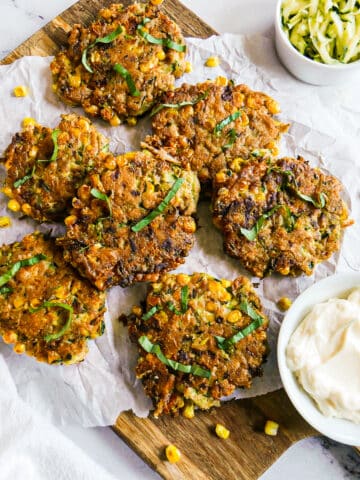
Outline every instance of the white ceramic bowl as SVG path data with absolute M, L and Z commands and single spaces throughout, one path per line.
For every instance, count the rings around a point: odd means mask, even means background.
M 278 56 L 285 67 L 296 77 L 304 82 L 316 85 L 340 85 L 354 80 L 354 75 L 360 76 L 360 60 L 348 64 L 332 65 L 323 64 L 312 60 L 301 54 L 291 43 L 287 35 L 282 28 L 281 15 L 281 5 L 284 0 L 279 0 L 276 7 L 275 26 L 275 43 Z
M 308 394 L 304 391 L 287 365 L 286 358 L 286 348 L 289 342 L 290 337 L 298 325 L 309 311 L 314 305 L 332 298 L 344 296 L 354 287 L 360 286 L 360 273 L 356 273 L 336 274 L 328 277 L 316 283 L 303 292 L 295 301 L 286 314 L 280 330 L 277 349 L 279 370 L 283 385 L 292 403 L 304 419 L 318 431 L 326 436 L 342 443 L 354 446 L 360 446 L 360 425 L 346 420 L 328 417 L 322 414 Z

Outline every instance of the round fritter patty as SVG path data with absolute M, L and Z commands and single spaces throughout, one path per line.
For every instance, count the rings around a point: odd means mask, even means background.
M 254 156 L 277 155 L 277 146 L 281 135 L 289 127 L 275 119 L 274 114 L 279 113 L 279 106 L 273 99 L 264 93 L 252 91 L 245 85 L 235 85 L 222 76 L 214 81 L 208 81 L 195 85 L 184 84 L 180 87 L 163 95 L 158 106 L 153 110 L 154 114 L 152 122 L 153 135 L 146 138 L 145 142 L 154 147 L 161 147 L 185 165 L 190 164 L 191 168 L 198 173 L 201 183 L 211 180 L 218 171 L 226 167 L 237 172 L 242 159 L 248 159 Z M 172 109 L 169 105 L 176 105 Z
M 162 276 L 158 283 L 151 284 L 145 303 L 142 307 L 134 307 L 131 315 L 120 317 L 128 326 L 131 340 L 139 345 L 139 356 L 136 369 L 137 377 L 142 380 L 146 393 L 152 398 L 155 408 L 154 417 L 164 414 L 175 414 L 184 407 L 186 416 L 191 416 L 191 412 L 194 407 L 206 410 L 214 406 L 219 406 L 221 398 L 230 394 L 238 387 L 250 388 L 253 376 L 261 375 L 261 365 L 267 352 L 266 335 L 268 320 L 264 314 L 259 300 L 249 280 L 244 277 L 239 277 L 232 282 L 227 280 L 219 280 L 203 273 L 196 273 L 192 275 L 179 274 L 175 275 L 167 274 Z
M 98 132 L 88 119 L 74 114 L 62 115 L 62 120 L 56 128 L 52 129 L 35 124 L 27 126 L 22 132 L 15 134 L 2 159 L 7 171 L 4 192 L 19 203 L 23 213 L 39 221 L 55 221 L 63 219 L 66 215 L 72 199 L 87 173 L 92 167 L 97 157 L 103 149 L 107 148 L 108 140 Z
M 88 350 L 87 340 L 100 336 L 104 330 L 105 295 L 99 292 L 83 279 L 70 267 L 65 264 L 62 256 L 53 239 L 47 238 L 38 231 L 25 237 L 22 241 L 0 247 L 0 334 L 6 343 L 13 344 L 15 353 L 25 353 L 49 364 L 60 363 L 72 364 L 83 360 Z
M 260 277 L 276 272 L 285 275 L 311 274 L 317 264 L 327 259 L 340 248 L 341 234 L 343 228 L 353 223 L 348 217 L 348 210 L 341 197 L 342 185 L 335 177 L 326 174 L 317 168 L 312 168 L 302 157 L 267 161 L 263 159 L 257 159 L 244 163 L 241 172 L 236 175 L 229 175 L 228 171 L 219 172 L 215 186 L 213 205 L 214 223 L 223 231 L 225 251 L 232 256 L 240 259 L 245 268 L 254 275 Z
M 127 153 L 118 157 L 108 154 L 101 167 L 92 171 L 84 184 L 78 189 L 78 197 L 74 199 L 72 214 L 64 220 L 67 228 L 65 237 L 57 241 L 65 248 L 64 257 L 98 288 L 102 290 L 117 284 L 126 286 L 139 281 L 156 280 L 161 272 L 174 269 L 183 262 L 193 244 L 196 227 L 195 221 L 191 215 L 195 213 L 199 192 L 199 183 L 195 173 L 181 168 L 174 164 L 157 158 L 147 151 Z
M 100 11 L 98 19 L 87 28 L 81 25 L 75 25 L 69 35 L 67 50 L 57 54 L 51 65 L 53 77 L 53 89 L 63 102 L 72 105 L 81 105 L 89 115 L 101 117 L 115 127 L 125 118 L 141 115 L 151 108 L 159 94 L 173 88 L 174 81 L 184 73 L 185 65 L 185 43 L 179 27 L 156 7 L 150 4 L 136 3 L 125 8 L 120 4 L 114 4 Z

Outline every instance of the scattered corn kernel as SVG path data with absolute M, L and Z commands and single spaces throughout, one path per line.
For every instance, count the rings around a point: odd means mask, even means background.
M 11 198 L 13 195 L 13 193 L 10 187 L 4 187 L 2 190 L 3 193 L 7 196 Z
M 195 404 L 191 403 L 187 405 L 186 405 L 182 412 L 183 416 L 186 418 L 190 419 L 194 417 L 195 416 L 194 409 L 194 405 Z
M 31 207 L 28 203 L 26 203 L 21 206 L 21 210 L 27 215 L 30 215 L 31 213 L 32 208 Z
M 205 66 L 213 68 L 218 66 L 220 62 L 219 63 L 219 58 L 215 56 L 208 58 L 205 63 Z
M 22 125 L 24 128 L 30 126 L 36 125 L 37 123 L 35 119 L 31 117 L 25 117 L 22 122 Z
M 267 106 L 271 114 L 276 114 L 280 112 L 280 107 L 278 103 L 274 100 L 272 99 L 267 101 Z
M 129 117 L 127 120 L 128 125 L 133 126 L 135 126 L 137 123 L 137 118 L 135 117 Z
M 285 311 L 289 309 L 292 303 L 291 299 L 290 299 L 287 297 L 282 297 L 278 300 L 277 304 L 278 308 L 283 311 Z
M 4 228 L 9 226 L 11 225 L 11 221 L 9 217 L 5 216 L 0 216 L 0 228 Z
M 229 437 L 230 433 L 230 432 L 227 428 L 220 424 L 216 424 L 215 430 L 216 434 L 219 438 L 226 439 Z
M 121 123 L 121 121 L 117 115 L 113 115 L 113 116 L 110 120 L 109 122 L 111 126 L 119 126 Z
M 10 199 L 7 205 L 8 209 L 14 212 L 19 212 L 21 207 L 18 201 L 14 199 Z
M 21 343 L 17 343 L 17 345 L 16 343 L 13 349 L 17 354 L 21 354 L 25 352 L 25 344 Z
M 185 72 L 188 73 L 192 72 L 193 68 L 191 62 L 187 61 L 185 65 Z
M 273 421 L 267 419 L 264 430 L 265 434 L 269 435 L 270 436 L 276 436 L 278 432 L 279 424 Z
M 166 56 L 165 52 L 163 51 L 165 50 L 160 50 L 156 55 L 159 60 L 164 60 Z
M 176 446 L 171 444 L 166 447 L 165 451 L 167 459 L 170 463 L 175 463 L 179 461 L 181 456 L 181 454 L 179 450 Z
M 16 86 L 13 91 L 15 97 L 23 97 L 27 96 L 29 92 L 27 87 L 22 85 L 18 86 Z
M 221 86 L 227 86 L 228 82 L 228 79 L 226 77 L 220 76 L 216 78 L 215 83 L 216 85 Z

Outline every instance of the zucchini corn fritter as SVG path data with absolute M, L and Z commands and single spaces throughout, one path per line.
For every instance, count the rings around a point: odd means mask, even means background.
M 145 304 L 141 307 L 135 306 L 128 317 L 122 315 L 121 320 L 128 325 L 131 340 L 139 346 L 139 356 L 136 369 L 137 377 L 141 379 L 147 394 L 152 398 L 155 408 L 154 416 L 158 417 L 162 414 L 176 414 L 182 409 L 186 418 L 193 416 L 194 407 L 206 410 L 214 406 L 219 406 L 221 398 L 230 394 L 238 387 L 250 388 L 253 377 L 261 375 L 261 365 L 267 352 L 266 335 L 268 320 L 262 311 L 260 302 L 249 280 L 244 277 L 239 277 L 232 282 L 227 280 L 218 280 L 204 273 L 197 273 L 192 275 L 179 274 L 175 275 L 167 274 L 163 275 L 159 282 L 150 285 Z
M 215 80 L 193 85 L 185 84 L 171 92 L 167 92 L 161 97 L 159 105 L 153 109 L 153 135 L 146 138 L 144 142 L 156 148 L 163 148 L 175 158 L 180 160 L 182 164 L 190 164 L 191 168 L 198 173 L 201 182 L 211 181 L 219 170 L 227 168 L 235 172 L 239 171 L 242 162 L 254 156 L 276 156 L 278 152 L 277 145 L 283 132 L 287 130 L 288 126 L 275 119 L 274 115 L 280 112 L 277 102 L 264 93 L 252 91 L 245 85 L 235 85 L 222 76 Z
M 224 249 L 230 255 L 239 259 L 247 270 L 257 277 L 263 277 L 273 272 L 288 275 L 312 274 L 316 264 L 328 259 L 340 246 L 342 229 L 354 223 L 348 217 L 347 207 L 341 198 L 342 184 L 335 177 L 326 174 L 317 168 L 312 168 L 302 157 L 272 160 L 254 159 L 244 164 L 240 173 L 234 175 L 226 171 L 219 172 L 214 183 L 213 218 L 215 225 L 222 230 L 224 237 Z
M 125 8 L 120 4 L 114 4 L 107 8 L 99 11 L 98 19 L 87 28 L 79 24 L 75 25 L 69 35 L 68 49 L 57 54 L 51 65 L 54 92 L 66 103 L 74 106 L 81 105 L 87 114 L 103 118 L 113 126 L 119 125 L 122 120 L 144 114 L 151 107 L 162 92 L 172 89 L 176 78 L 181 76 L 185 69 L 185 42 L 179 27 L 155 6 L 150 4 L 136 3 Z M 137 121 L 132 118 L 129 123 L 133 124 Z
M 56 128 L 52 129 L 33 123 L 25 127 L 23 131 L 14 135 L 11 144 L 7 147 L 2 160 L 8 173 L 3 191 L 12 199 L 16 209 L 40 222 L 61 220 L 65 217 L 78 188 L 81 184 L 86 174 L 92 167 L 97 156 L 107 147 L 108 141 L 103 135 L 99 133 L 88 119 L 74 114 L 62 115 L 62 120 Z
M 115 157 L 109 153 L 89 175 L 83 185 L 79 188 L 77 198 L 73 198 L 73 208 L 70 216 L 65 219 L 67 230 L 65 236 L 57 241 L 64 249 L 64 258 L 76 268 L 98 288 L 102 290 L 114 285 L 126 286 L 139 281 L 156 281 L 162 272 L 174 269 L 183 262 L 193 244 L 196 225 L 193 215 L 196 210 L 199 192 L 199 183 L 195 173 L 181 168 L 174 164 L 157 158 L 147 151 L 129 153 Z
M 49 364 L 60 363 L 73 364 L 83 360 L 88 350 L 87 340 L 100 336 L 104 330 L 105 295 L 97 291 L 85 280 L 78 276 L 74 270 L 65 264 L 61 252 L 56 247 L 54 241 L 37 232 L 24 237 L 22 241 L 0 247 L 0 333 L 5 343 L 14 344 L 15 353 L 25 353 Z

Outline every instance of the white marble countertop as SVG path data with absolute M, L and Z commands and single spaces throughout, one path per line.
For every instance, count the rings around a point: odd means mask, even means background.
M 331 480 L 360 479 L 360 458 L 352 449 L 323 438 L 306 440 L 298 443 L 287 452 L 262 476 L 262 480 L 288 479 L 295 480 Z M 77 427 L 65 427 L 61 430 L 95 460 L 102 464 L 115 477 L 128 480 L 144 480 L 159 479 L 158 475 L 145 464 L 108 428 L 98 428 L 88 429 Z M 266 33 L 271 31 L 276 0 L 225 0 L 221 2 L 202 0 L 182 0 L 183 3 L 194 11 L 220 33 L 226 32 L 239 33 Z M 0 0 L 0 59 L 59 13 L 73 4 L 75 0 Z

